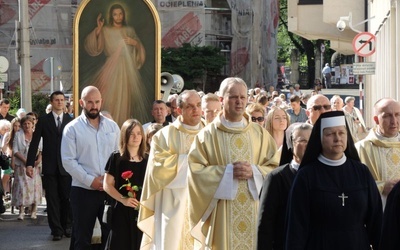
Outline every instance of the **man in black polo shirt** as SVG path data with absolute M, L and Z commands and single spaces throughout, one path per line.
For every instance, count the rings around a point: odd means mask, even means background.
M 7 99 L 1 99 L 0 102 L 0 119 L 6 119 L 11 122 L 15 117 L 9 114 L 8 112 L 10 108 L 10 101 Z

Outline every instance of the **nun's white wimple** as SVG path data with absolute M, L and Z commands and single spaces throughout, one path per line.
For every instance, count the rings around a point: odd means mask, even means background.
M 331 127 L 342 126 L 346 126 L 345 120 L 345 116 L 336 116 L 334 117 L 322 118 L 321 123 L 321 139 L 322 141 L 323 130 L 326 128 Z

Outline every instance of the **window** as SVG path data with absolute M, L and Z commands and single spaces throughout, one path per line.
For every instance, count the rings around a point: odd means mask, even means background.
M 314 5 L 321 4 L 321 5 L 323 4 L 323 0 L 299 0 L 298 6 L 299 5 Z

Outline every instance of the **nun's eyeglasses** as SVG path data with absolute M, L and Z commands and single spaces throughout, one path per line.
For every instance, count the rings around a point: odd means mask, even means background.
M 325 110 L 331 110 L 331 105 L 315 105 L 311 108 L 315 111 L 320 111 L 323 107 L 324 109 Z
M 295 143 L 302 144 L 307 144 L 308 142 L 308 140 L 303 139 L 301 140 L 292 141 Z

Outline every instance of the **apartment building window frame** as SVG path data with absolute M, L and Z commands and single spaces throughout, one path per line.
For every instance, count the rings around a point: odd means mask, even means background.
M 321 5 L 323 4 L 323 0 L 299 0 L 298 5 Z

